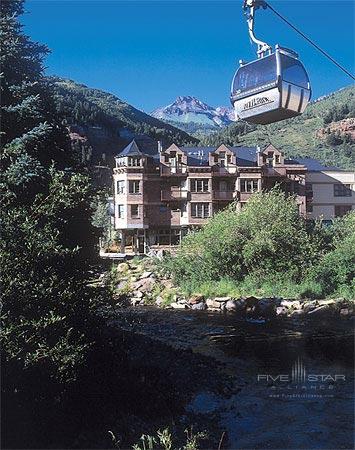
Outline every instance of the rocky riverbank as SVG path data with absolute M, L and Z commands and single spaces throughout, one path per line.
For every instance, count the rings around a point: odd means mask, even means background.
M 286 317 L 290 317 L 294 319 L 311 319 L 329 317 L 350 318 L 354 313 L 354 303 L 341 298 L 337 299 L 289 299 L 273 297 L 269 298 L 252 296 L 235 298 L 229 296 L 208 298 L 198 293 L 188 296 L 181 291 L 174 284 L 172 280 L 162 275 L 152 259 L 134 260 L 121 263 L 113 267 L 110 274 L 103 281 L 110 284 L 113 294 L 114 301 L 121 306 L 132 306 L 136 307 L 153 305 L 161 308 L 217 311 L 231 313 L 240 319 L 253 320 L 268 320 Z

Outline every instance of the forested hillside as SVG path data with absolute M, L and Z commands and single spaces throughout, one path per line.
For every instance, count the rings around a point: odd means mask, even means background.
M 108 162 L 133 138 L 143 139 L 152 145 L 156 145 L 155 141 L 160 140 L 166 145 L 175 142 L 179 144 L 197 143 L 197 139 L 193 138 L 189 134 L 148 115 L 140 111 L 113 95 L 97 89 L 93 89 L 73 81 L 56 77 L 49 77 L 48 82 L 52 88 L 55 99 L 57 111 L 63 118 L 63 123 L 69 127 L 71 139 L 74 147 L 82 154 L 83 159 L 96 163 L 102 160 Z
M 355 87 L 351 86 L 338 91 L 320 99 L 310 104 L 302 116 L 266 126 L 255 126 L 246 124 L 242 122 L 233 124 L 218 132 L 205 136 L 199 136 L 203 145 L 218 145 L 223 142 L 228 145 L 258 145 L 262 146 L 269 142 L 280 148 L 290 157 L 311 157 L 316 158 L 329 165 L 334 165 L 344 168 L 355 168 Z

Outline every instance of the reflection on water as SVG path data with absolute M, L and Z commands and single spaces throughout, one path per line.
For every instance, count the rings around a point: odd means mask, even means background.
M 227 449 L 352 449 L 353 424 L 353 325 L 350 319 L 298 321 L 288 319 L 260 322 L 239 320 L 232 314 L 213 312 L 160 310 L 148 308 L 125 309 L 117 320 L 123 328 L 146 335 L 178 348 L 187 349 L 206 355 L 221 363 L 223 368 L 219 382 L 222 387 L 228 376 L 232 376 L 235 386 L 227 397 L 218 392 L 200 391 L 186 408 L 187 412 L 211 418 L 225 430 L 228 437 Z M 323 377 L 309 380 L 311 374 Z M 345 378 L 334 380 L 334 374 Z

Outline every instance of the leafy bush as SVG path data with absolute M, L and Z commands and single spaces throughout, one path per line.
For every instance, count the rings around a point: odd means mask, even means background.
M 318 297 L 334 294 L 339 291 L 346 297 L 354 297 L 353 286 L 354 280 L 354 213 L 343 219 L 338 220 L 333 227 L 325 228 L 318 222 L 309 224 L 298 214 L 298 207 L 294 198 L 286 195 L 277 188 L 269 192 L 258 193 L 253 196 L 240 212 L 236 212 L 236 206 L 232 205 L 215 215 L 201 230 L 191 232 L 183 239 L 182 244 L 176 255 L 165 257 L 162 267 L 173 276 L 176 283 L 187 293 L 198 292 L 207 296 L 220 295 L 236 296 L 241 295 L 280 295 L 288 297 Z

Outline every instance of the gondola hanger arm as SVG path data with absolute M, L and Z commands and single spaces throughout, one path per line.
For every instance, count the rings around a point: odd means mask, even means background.
M 254 31 L 255 17 L 255 13 L 257 9 L 261 7 L 266 10 L 268 4 L 263 0 L 244 0 L 243 8 L 245 12 L 246 11 L 248 27 L 249 35 L 251 39 L 257 46 L 257 55 L 259 59 L 270 53 L 272 50 L 271 46 L 265 42 L 261 41 L 260 39 L 256 38 Z

